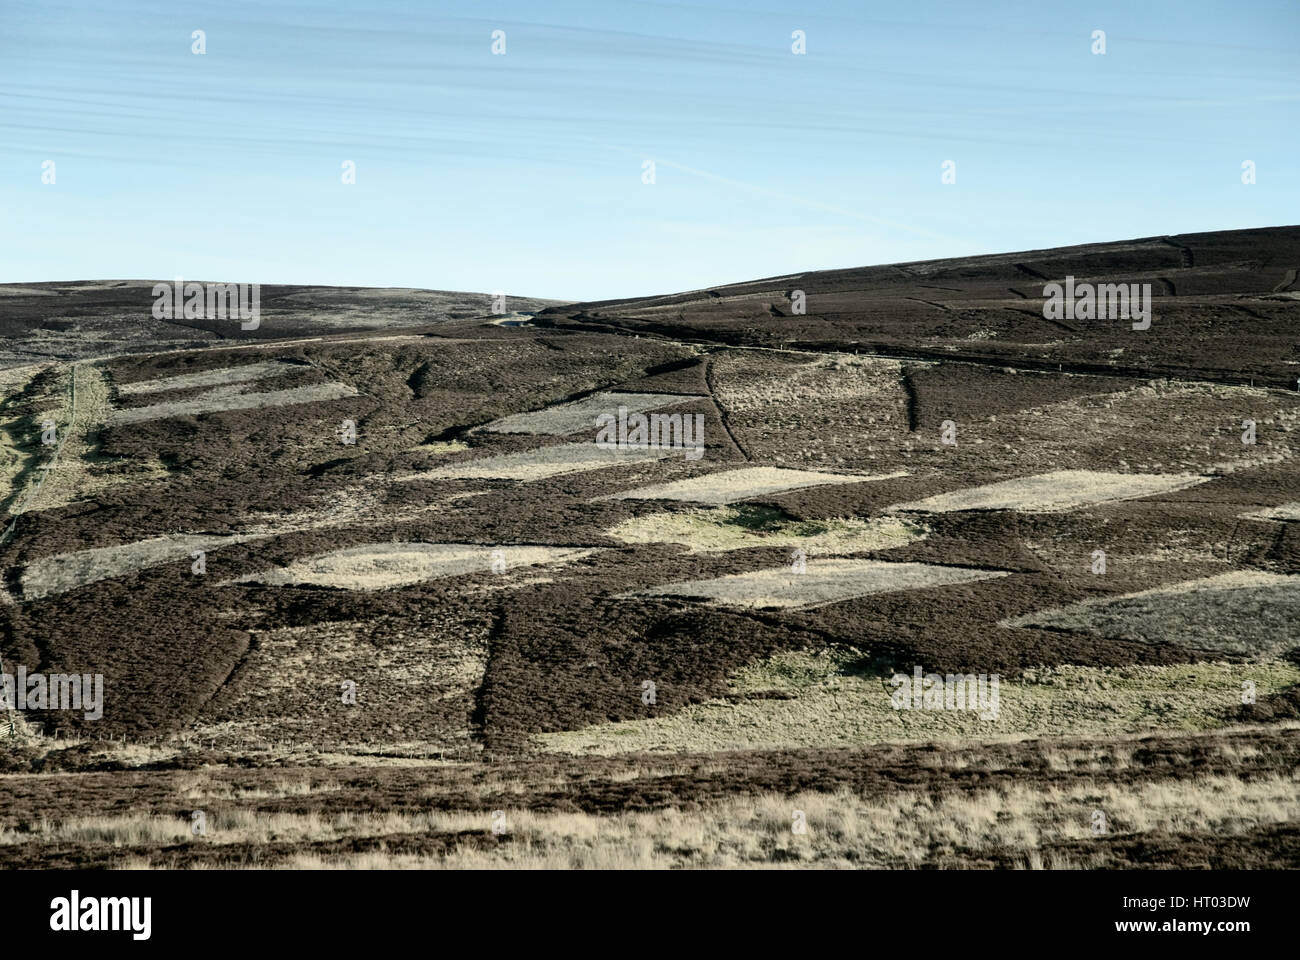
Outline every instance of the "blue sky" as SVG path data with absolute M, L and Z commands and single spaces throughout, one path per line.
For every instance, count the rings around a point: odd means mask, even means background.
M 0 282 L 132 278 L 423 287 L 580 299 L 644 295 L 810 270 L 1196 231 L 1300 223 L 1300 2 L 1097 2 L 742 3 L 578 2 L 236 0 L 95 3 L 5 0 L 0 12 Z M 806 31 L 807 54 L 791 53 L 793 30 Z M 1093 55 L 1091 32 L 1105 30 L 1107 54 Z M 1256 163 L 1257 184 L 1241 184 L 1242 161 Z M 492 32 L 506 31 L 506 55 L 492 55 Z M 341 184 L 342 161 L 356 162 L 356 184 Z M 191 53 L 193 30 L 206 31 L 206 54 Z M 642 183 L 643 160 L 656 161 L 656 183 Z M 940 183 L 945 160 L 956 162 L 956 183 Z M 56 183 L 41 183 L 44 161 L 54 160 Z

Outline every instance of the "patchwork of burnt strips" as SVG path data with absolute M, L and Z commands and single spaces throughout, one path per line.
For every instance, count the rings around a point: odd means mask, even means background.
M 4 518 L 1 597 L 0 856 L 6 866 L 728 866 L 794 862 L 822 866 L 1300 866 L 1300 525 L 1300 227 L 1194 235 L 790 276 L 635 301 L 571 304 L 431 291 L 264 287 L 224 319 L 184 308 L 191 283 L 163 284 L 172 307 L 160 318 L 151 282 L 0 286 L 6 367 L 0 372 Z

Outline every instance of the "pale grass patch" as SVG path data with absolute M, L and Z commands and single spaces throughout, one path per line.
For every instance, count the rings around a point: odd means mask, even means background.
M 1253 519 L 1283 521 L 1300 521 L 1300 502 L 1292 502 L 1246 514 L 1242 517 Z
M 1057 628 L 1145 642 L 1169 642 L 1188 647 L 1264 657 L 1278 656 L 1294 644 L 1294 625 L 1300 610 L 1300 575 L 1277 574 L 1258 570 L 1240 570 L 1166 585 L 1134 593 L 1090 599 L 1059 608 L 1038 611 L 1004 621 L 1003 626 Z
M 1083 506 L 1147 497 L 1178 491 L 1204 482 L 1210 478 L 1187 474 L 1164 475 L 1113 473 L 1084 470 L 1062 470 L 963 489 L 893 506 L 890 511 L 940 513 L 977 510 L 1009 510 L 1040 513 L 1068 511 Z
M 256 534 L 225 536 L 195 535 L 167 535 L 124 544 L 59 554 L 34 560 L 23 569 L 20 580 L 23 599 L 29 600 L 55 595 L 90 583 L 133 573 L 154 566 L 176 561 L 188 561 L 193 551 L 210 551 L 222 546 L 258 539 Z
M 579 400 L 556 405 L 539 410 L 505 416 L 478 429 L 490 432 L 533 434 L 563 436 L 585 430 L 595 434 L 595 419 L 603 414 L 617 414 L 619 407 L 626 407 L 629 413 L 643 413 L 657 409 L 688 404 L 709 398 L 691 395 L 643 393 L 600 392 Z
M 222 546 L 259 540 L 305 530 L 336 528 L 382 519 L 386 522 L 407 521 L 442 510 L 457 500 L 478 495 L 476 491 L 465 492 L 436 500 L 395 510 L 382 503 L 379 488 L 360 484 L 334 493 L 313 507 L 287 514 L 255 512 L 249 514 L 240 532 L 224 536 L 189 534 L 169 534 L 127 543 L 59 554 L 34 560 L 21 573 L 24 600 L 58 594 L 99 580 L 131 574 L 166 562 L 187 561 L 194 550 L 210 551 Z M 78 488 L 78 496 L 96 488 L 83 486 Z M 256 580 L 256 573 L 244 579 Z M 238 581 L 224 581 L 217 586 Z M 350 549 L 365 551 L 364 547 Z
M 306 508 L 290 512 L 251 511 L 246 517 L 243 526 L 248 532 L 276 536 L 298 531 L 362 525 L 368 523 L 408 522 L 445 509 L 453 503 L 481 495 L 487 491 L 463 491 L 416 504 L 395 507 L 384 502 L 383 493 L 387 478 L 371 475 L 361 482 L 316 498 Z
M 410 450 L 436 456 L 440 456 L 467 451 L 470 447 L 465 442 L 458 440 L 438 441 L 416 445 L 409 448 Z
M 295 561 L 283 568 L 248 574 L 227 582 L 232 583 L 252 582 L 268 585 L 314 585 L 353 590 L 379 590 L 405 586 L 433 579 L 477 573 L 492 576 L 493 552 L 500 551 L 507 573 L 511 568 L 549 565 L 570 562 L 592 554 L 596 549 L 519 545 L 493 547 L 485 545 L 411 542 L 407 543 L 378 543 L 355 546 Z
M 806 562 L 806 570 L 797 573 L 788 565 L 713 578 L 665 584 L 617 595 L 617 599 L 670 597 L 705 601 L 716 605 L 755 608 L 784 608 L 795 609 L 819 606 L 873 594 L 963 584 L 1008 576 L 1007 572 L 907 562 L 892 562 L 864 559 L 825 558 Z
M 349 384 L 331 382 L 272 391 L 251 393 L 230 393 L 220 388 L 206 394 L 188 400 L 167 402 L 141 407 L 119 408 L 108 413 L 106 419 L 110 425 L 121 425 L 160 419 L 243 410 L 252 410 L 341 399 L 357 396 L 357 390 Z
M 682 450 L 663 447 L 632 447 L 602 448 L 590 442 L 553 445 L 535 449 L 439 465 L 417 473 L 393 478 L 398 482 L 441 479 L 479 479 L 535 481 L 566 474 L 591 471 L 682 456 Z
M 118 385 L 117 390 L 120 395 L 132 395 L 188 389 L 210 386 L 220 386 L 246 383 L 301 371 L 307 368 L 302 365 L 271 361 L 256 363 L 134 382 Z
M 756 511 L 725 506 L 716 508 L 693 508 L 677 512 L 664 512 L 626 519 L 607 530 L 606 535 L 626 543 L 678 543 L 694 552 L 728 551 L 753 547 L 776 546 L 803 549 L 808 556 L 829 556 L 893 549 L 924 539 L 928 531 L 925 526 L 907 519 L 888 517 L 867 519 L 843 518 L 809 521 L 796 521 L 775 517 L 766 518 L 756 515 Z
M 815 486 L 851 484 L 899 478 L 907 475 L 906 471 L 875 475 L 842 474 L 760 466 L 720 471 L 681 480 L 652 485 L 597 498 L 602 500 L 613 499 L 669 500 L 720 505 L 733 503 L 760 496 L 777 494 Z

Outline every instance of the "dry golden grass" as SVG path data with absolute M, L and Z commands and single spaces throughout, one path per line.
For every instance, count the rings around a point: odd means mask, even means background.
M 1022 867 L 1087 867 L 1091 858 L 1061 859 L 1050 848 L 1061 843 L 1165 832 L 1228 836 L 1300 818 L 1300 779 L 1294 774 L 1246 782 L 1232 777 L 1041 788 L 1028 785 L 938 797 L 922 791 L 869 801 L 846 792 L 740 798 L 693 811 L 670 810 L 602 816 L 577 813 L 484 812 L 320 816 L 221 811 L 209 816 L 207 836 L 194 838 L 187 818 L 127 817 L 36 824 L 32 831 L 0 833 L 0 843 L 95 840 L 122 844 L 191 842 L 221 845 L 275 841 L 316 841 L 425 835 L 479 837 L 453 844 L 446 856 L 389 855 L 382 850 L 339 858 L 301 853 L 273 865 L 292 868 L 368 868 L 372 867 L 561 869 L 728 868 L 782 866 L 917 868 L 958 854 L 965 860 L 1009 856 Z M 152 862 L 137 853 L 120 864 L 129 868 L 148 867 Z M 238 867 L 251 865 L 234 855 L 214 865 Z M 499 844 L 485 844 L 495 825 L 502 829 Z M 1096 810 L 1105 816 L 1105 830 L 1095 834 Z M 807 830 L 794 832 L 801 819 Z

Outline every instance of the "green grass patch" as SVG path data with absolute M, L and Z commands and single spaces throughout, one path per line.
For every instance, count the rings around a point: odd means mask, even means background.
M 731 687 L 736 695 L 780 692 L 793 697 L 718 700 L 690 706 L 673 715 L 598 725 L 580 730 L 538 735 L 545 750 L 585 754 L 606 754 L 640 751 L 683 752 L 1010 738 L 1024 736 L 1099 736 L 1161 730 L 1205 730 L 1233 724 L 1242 704 L 1243 682 L 1251 681 L 1258 699 L 1300 683 L 1300 668 L 1282 661 L 1249 664 L 1207 663 L 1166 666 L 1091 667 L 1063 666 L 1032 669 L 1015 679 L 999 679 L 998 717 L 987 720 L 970 710 L 897 710 L 892 706 L 888 671 L 880 671 L 860 650 L 845 649 L 783 653 L 736 673 Z

